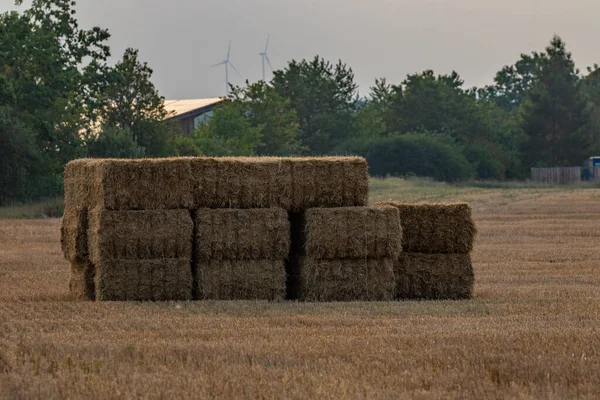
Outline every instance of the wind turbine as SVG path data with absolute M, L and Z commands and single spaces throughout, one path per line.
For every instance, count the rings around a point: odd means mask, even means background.
M 265 66 L 265 59 L 270 67 L 273 71 L 273 68 L 268 57 L 267 52 L 268 45 L 269 43 L 270 35 L 268 35 L 266 42 L 265 47 L 263 52 L 259 53 L 262 59 L 262 78 L 266 83 Z
M 226 66 L 225 67 L 225 74 L 226 92 L 226 96 L 228 96 L 229 92 L 229 78 L 228 67 L 231 66 L 234 71 L 241 77 L 241 75 L 237 69 L 235 67 L 230 61 L 230 57 L 231 41 L 229 41 L 229 45 L 226 59 L 218 63 L 212 65 L 209 67 L 216 67 L 222 65 Z

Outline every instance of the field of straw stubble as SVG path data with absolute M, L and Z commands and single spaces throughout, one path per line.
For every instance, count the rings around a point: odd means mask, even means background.
M 600 398 L 600 189 L 575 190 L 530 188 L 486 189 L 463 188 L 441 185 L 416 185 L 399 180 L 374 181 L 371 201 L 394 199 L 409 201 L 471 201 L 478 232 L 473 257 L 476 280 L 474 301 L 351 303 L 228 302 L 100 303 L 70 301 L 67 296 L 68 264 L 62 257 L 59 241 L 59 220 L 0 220 L 0 398 L 220 398 L 241 397 L 264 398 L 344 397 L 359 398 L 470 398 L 540 398 Z

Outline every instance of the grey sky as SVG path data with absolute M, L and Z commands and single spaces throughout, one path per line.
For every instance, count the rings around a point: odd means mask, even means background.
M 318 54 L 332 61 L 341 59 L 353 68 L 362 94 L 366 94 L 375 77 L 387 77 L 390 82 L 398 83 L 409 73 L 433 68 L 438 74 L 457 70 L 468 86 L 489 84 L 496 71 L 517 59 L 520 53 L 543 49 L 555 32 L 563 38 L 581 70 L 600 60 L 597 40 L 600 35 L 600 2 L 596 0 L 372 0 L 322 0 L 318 1 L 266 0 L 237 1 L 231 0 L 79 0 L 77 5 L 78 17 L 83 28 L 98 25 L 109 29 L 112 35 L 110 42 L 115 60 L 127 46 L 139 48 L 141 57 L 154 69 L 154 80 L 162 95 L 173 99 L 213 97 L 224 94 L 224 68 L 207 68 L 211 64 L 225 59 L 228 41 L 232 41 L 231 60 L 245 78 L 254 81 L 261 78 L 260 56 L 267 34 L 271 34 L 269 53 L 274 68 L 283 68 L 289 59 L 311 58 Z M 2 11 L 12 7 L 13 0 L 0 0 Z M 241 84 L 244 80 L 230 73 L 232 83 Z

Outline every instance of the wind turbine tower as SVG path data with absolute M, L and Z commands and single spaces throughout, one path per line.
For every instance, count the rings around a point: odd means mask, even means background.
M 235 67 L 230 61 L 231 40 L 230 42 L 229 40 L 229 45 L 227 53 L 226 59 L 218 63 L 212 65 L 209 67 L 216 67 L 222 65 L 226 66 L 225 67 L 225 83 L 226 89 L 225 93 L 227 97 L 229 93 L 229 76 L 228 67 L 231 66 L 231 67 L 237 74 L 237 75 L 241 77 L 241 75 L 237 69 Z
M 267 54 L 268 43 L 269 45 L 270 34 L 267 38 L 264 50 L 263 52 L 259 53 L 262 59 L 262 78 L 264 82 L 266 82 L 265 67 L 265 60 L 268 64 L 272 71 L 273 69 Z

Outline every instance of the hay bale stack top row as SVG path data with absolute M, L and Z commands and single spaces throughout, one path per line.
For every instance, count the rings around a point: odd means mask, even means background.
M 368 176 L 366 160 L 359 157 L 286 158 L 270 157 L 241 158 L 227 157 L 219 158 L 185 157 L 179 158 L 128 160 L 120 159 L 81 159 L 70 162 L 65 169 L 65 203 L 67 207 L 92 209 L 123 210 L 185 209 L 208 208 L 236 208 L 241 209 L 279 207 L 289 211 L 299 211 L 312 207 L 364 206 L 367 202 L 368 192 Z

